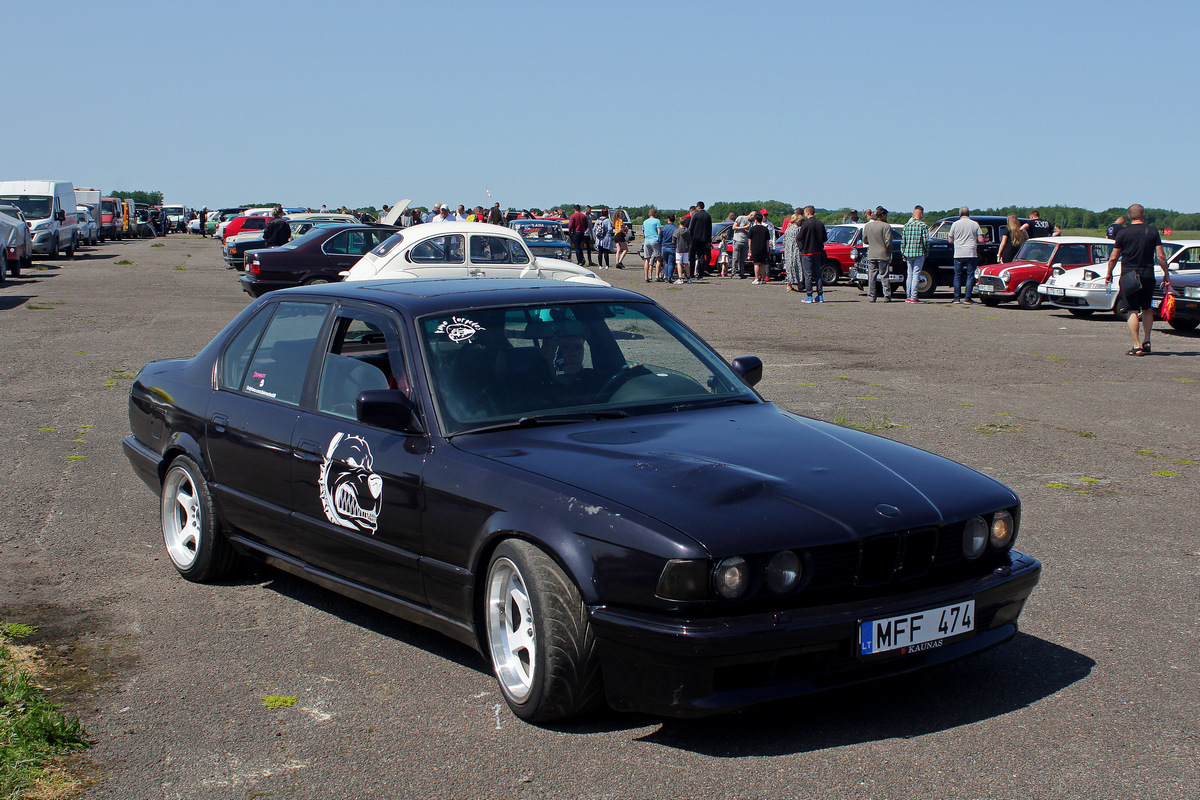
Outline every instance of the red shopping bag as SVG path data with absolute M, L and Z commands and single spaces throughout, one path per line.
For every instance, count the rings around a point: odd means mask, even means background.
M 1170 322 L 1175 310 L 1175 297 L 1168 289 L 1165 293 L 1159 311 L 1159 316 L 1163 321 Z

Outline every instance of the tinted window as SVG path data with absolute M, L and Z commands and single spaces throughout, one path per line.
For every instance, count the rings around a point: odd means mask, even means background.
M 371 252 L 377 256 L 381 256 L 385 255 L 393 249 L 398 244 L 403 241 L 403 233 L 395 233 L 386 239 Z
M 463 237 L 459 235 L 446 235 L 424 241 L 414 246 L 409 255 L 410 260 L 417 263 L 463 263 Z
M 342 232 L 330 238 L 322 247 L 323 252 L 327 254 L 347 254 L 350 243 L 350 237 L 349 232 Z
M 218 376 L 218 384 L 220 388 L 236 391 L 242 389 L 245 371 L 251 355 L 257 345 L 259 337 L 274 308 L 273 306 L 264 306 L 234 337 L 224 351 Z
M 1189 247 L 1172 262 L 1174 267 L 1181 270 L 1191 270 L 1200 269 L 1200 247 Z
M 1065 265 L 1082 265 L 1092 263 L 1088 253 L 1087 246 L 1082 244 L 1068 244 L 1060 246 L 1055 257 L 1055 262 Z
M 356 419 L 356 400 L 359 392 L 392 388 L 408 392 L 409 386 L 404 370 L 395 327 L 389 320 L 377 315 L 352 309 L 345 309 L 340 312 L 333 329 L 333 335 L 323 361 L 317 399 L 318 410 L 350 419 Z
M 283 302 L 279 304 L 260 340 L 242 383 L 242 391 L 292 405 L 298 405 L 302 393 L 308 365 L 327 312 L 327 305 L 316 303 Z

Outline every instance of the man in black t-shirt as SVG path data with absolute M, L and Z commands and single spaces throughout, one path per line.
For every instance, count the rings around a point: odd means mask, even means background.
M 1035 209 L 1030 211 L 1030 221 L 1020 226 L 1026 231 L 1028 238 L 1048 237 L 1057 235 L 1059 231 L 1047 221 L 1040 218 L 1040 212 Z
M 276 206 L 272 214 L 273 218 L 266 226 L 263 234 L 264 242 L 268 248 L 278 247 L 288 242 L 291 237 L 290 225 L 284 218 L 281 206 Z
M 690 217 L 688 228 L 691 235 L 691 249 L 690 254 L 692 278 L 696 280 L 702 279 L 710 258 L 712 234 L 712 221 L 703 202 L 698 202 Z
M 1120 233 L 1123 229 L 1126 218 L 1123 214 L 1117 218 L 1115 222 L 1108 227 L 1106 233 L 1106 237 L 1111 240 L 1115 240 L 1118 233 Z
M 1115 265 L 1119 259 L 1122 264 L 1121 287 L 1117 302 L 1128 310 L 1128 324 L 1135 346 L 1126 355 L 1141 356 L 1151 352 L 1151 333 L 1153 322 L 1152 299 L 1155 286 L 1154 265 L 1156 259 L 1162 270 L 1164 293 L 1171 289 L 1166 257 L 1157 228 L 1144 223 L 1144 207 L 1135 203 L 1128 208 L 1129 226 L 1117 234 L 1108 261 L 1106 284 L 1111 284 Z M 1144 329 L 1144 338 L 1139 339 L 1139 326 Z

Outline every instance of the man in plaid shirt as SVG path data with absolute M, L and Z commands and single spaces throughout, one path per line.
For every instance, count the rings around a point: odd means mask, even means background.
M 906 303 L 921 303 L 918 293 L 919 276 L 929 251 L 929 228 L 922 220 L 924 210 L 921 205 L 915 205 L 912 217 L 902 228 L 902 253 L 907 263 L 906 292 Z

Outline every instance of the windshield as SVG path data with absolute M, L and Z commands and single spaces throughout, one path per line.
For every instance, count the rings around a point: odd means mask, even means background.
M 826 231 L 827 237 L 826 244 L 834 244 L 847 245 L 851 243 L 855 235 L 859 229 L 857 226 L 845 225 L 836 225 L 828 227 Z
M 183 206 L 164 206 L 163 211 L 169 216 L 179 216 L 183 214 Z
M 663 411 L 696 403 L 757 402 L 757 397 L 720 358 L 653 303 L 579 303 L 479 309 L 427 316 L 417 321 L 441 425 L 447 435 L 513 424 L 537 424 L 538 417 L 566 415 L 572 420 Z
M 1020 249 L 1017 254 L 1015 260 L 1023 260 L 1036 262 L 1046 264 L 1050 264 L 1057 244 L 1046 242 L 1027 241 Z
M 48 196 L 32 195 L 5 195 L 0 197 L 0 204 L 7 205 L 13 205 L 19 208 L 27 219 L 33 220 L 50 218 L 53 205 L 52 198 Z
M 554 222 L 515 222 L 511 225 L 521 236 L 527 239 L 565 239 L 562 224 Z

